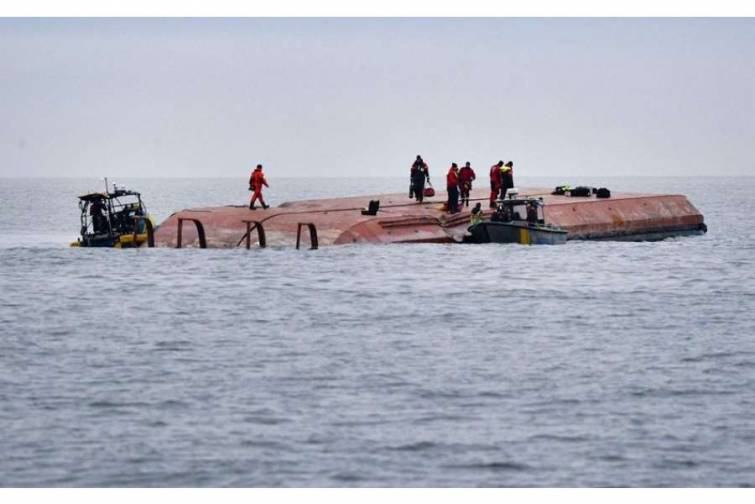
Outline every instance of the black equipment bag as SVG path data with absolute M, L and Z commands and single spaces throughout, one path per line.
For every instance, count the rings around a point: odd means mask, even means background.
M 592 190 L 590 187 L 582 186 L 578 186 L 576 187 L 570 191 L 570 196 L 575 197 L 588 197 L 592 194 Z
M 600 187 L 602 188 L 597 189 L 596 196 L 598 198 L 610 198 L 611 196 L 610 190 L 604 187 Z

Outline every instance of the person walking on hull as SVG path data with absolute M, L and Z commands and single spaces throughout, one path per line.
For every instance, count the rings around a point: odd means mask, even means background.
M 253 192 L 249 206 L 249 210 L 256 210 L 255 203 L 258 198 L 264 210 L 270 207 L 265 202 L 262 195 L 262 186 L 269 187 L 263 172 L 261 164 L 258 164 L 251 174 L 249 181 L 249 190 Z
M 467 161 L 464 166 L 459 171 L 459 185 L 461 201 L 461 206 L 469 206 L 469 196 L 472 186 L 472 182 L 477 177 L 469 162 Z
M 495 202 L 501 189 L 502 183 L 501 170 L 504 164 L 502 160 L 490 167 L 490 180 L 491 190 L 489 200 L 489 208 L 495 208 Z
M 447 208 L 450 213 L 459 213 L 459 171 L 456 163 L 453 163 L 447 174 L 447 183 L 448 199 Z
M 501 194 L 500 198 L 505 199 L 506 194 L 507 190 L 514 187 L 513 176 L 513 162 L 509 160 L 506 164 L 501 167 Z
M 411 167 L 410 176 L 410 199 L 413 195 L 417 202 L 423 203 L 425 182 L 430 182 L 429 175 L 429 168 L 420 155 L 418 155 Z

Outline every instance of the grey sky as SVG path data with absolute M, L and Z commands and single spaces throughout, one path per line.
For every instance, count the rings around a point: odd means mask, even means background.
M 497 159 L 514 160 L 518 175 L 755 175 L 755 19 L 41 19 L 1 19 L 0 32 L 0 176 L 245 176 L 252 165 L 263 161 L 269 176 L 403 176 L 415 155 L 421 152 L 436 175 L 454 161 L 469 161 L 484 170 Z

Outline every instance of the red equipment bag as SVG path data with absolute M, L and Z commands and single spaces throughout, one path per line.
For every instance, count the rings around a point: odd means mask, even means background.
M 423 194 L 424 197 L 434 197 L 435 195 L 435 193 L 434 188 L 430 187 L 428 187 L 424 189 Z

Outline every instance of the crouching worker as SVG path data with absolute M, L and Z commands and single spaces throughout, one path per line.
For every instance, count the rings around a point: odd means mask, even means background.
M 263 172 L 261 164 L 258 164 L 251 174 L 249 181 L 249 190 L 253 192 L 249 207 L 250 210 L 256 210 L 255 203 L 258 198 L 264 210 L 270 207 L 265 202 L 262 195 L 262 186 L 269 187 Z
M 471 212 L 470 219 L 470 225 L 474 225 L 477 224 L 483 220 L 483 211 L 481 207 L 481 203 L 478 202 L 473 208 Z

